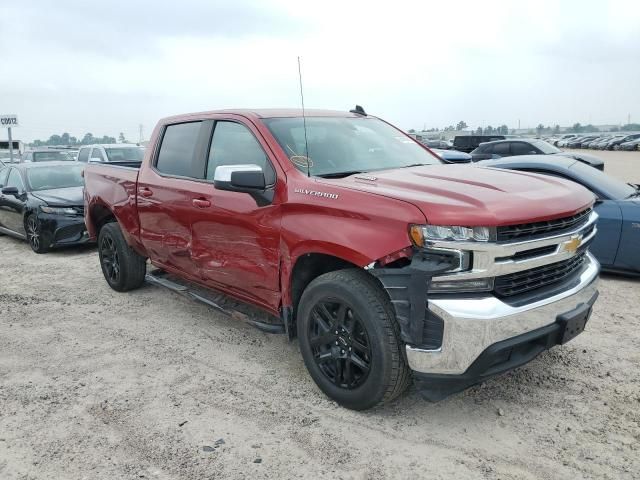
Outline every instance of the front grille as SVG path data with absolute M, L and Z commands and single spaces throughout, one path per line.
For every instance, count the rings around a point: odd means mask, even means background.
M 525 240 L 531 237 L 535 237 L 539 235 L 547 235 L 553 233 L 561 233 L 568 230 L 576 228 L 587 223 L 592 210 L 589 208 L 572 216 L 559 219 L 539 222 L 498 227 L 497 232 L 497 241 Z
M 506 275 L 495 277 L 494 290 L 496 296 L 507 297 L 524 293 L 568 279 L 573 274 L 581 268 L 585 260 L 586 250 L 567 260 L 543 266 Z

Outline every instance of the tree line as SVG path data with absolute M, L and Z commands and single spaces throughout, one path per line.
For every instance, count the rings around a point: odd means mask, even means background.
M 539 135 L 547 134 L 572 133 L 589 133 L 600 132 L 600 129 L 591 124 L 585 125 L 578 123 L 573 124 L 571 127 L 562 129 L 557 123 L 555 126 L 546 126 L 540 123 L 535 129 L 530 129 L 531 134 L 536 133 Z M 483 127 L 480 126 L 473 132 L 478 135 L 487 135 L 496 134 L 505 135 L 515 133 L 515 129 L 510 129 L 505 123 L 498 127 L 489 126 Z M 447 126 L 442 129 L 434 128 L 423 130 L 425 132 L 440 132 L 461 131 L 468 128 L 467 122 L 461 121 L 454 125 Z M 634 123 L 630 123 L 613 129 L 610 131 L 640 131 L 640 124 Z M 410 129 L 408 133 L 417 133 L 415 129 Z
M 55 134 L 50 136 L 48 140 L 41 140 L 37 139 L 33 141 L 31 145 L 36 147 L 41 146 L 70 145 L 76 145 L 107 144 L 117 143 L 116 139 L 117 138 L 105 135 L 101 137 L 96 137 L 91 133 L 87 133 L 80 139 L 65 132 L 60 135 Z M 120 133 L 118 139 L 119 143 L 128 143 L 123 133 Z

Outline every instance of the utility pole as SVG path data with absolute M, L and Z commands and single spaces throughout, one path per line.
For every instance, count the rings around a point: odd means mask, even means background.
M 9 153 L 9 160 L 12 164 L 13 162 L 13 146 L 12 135 L 12 131 L 11 127 L 8 127 L 7 129 L 8 133 Z
M 0 115 L 0 125 L 7 128 L 8 135 L 9 153 L 10 162 L 13 162 L 14 154 L 13 150 L 12 127 L 16 127 L 19 126 L 18 119 L 17 115 L 6 114 L 8 115 Z
M 628 115 L 628 121 L 627 123 L 628 125 L 631 124 L 630 116 L 630 112 Z

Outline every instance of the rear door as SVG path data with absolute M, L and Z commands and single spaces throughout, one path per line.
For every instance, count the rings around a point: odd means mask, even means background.
M 19 192 L 18 196 L 11 195 L 7 195 L 0 193 L 0 225 L 7 229 L 22 235 L 25 234 L 23 219 L 25 203 L 27 197 L 24 180 L 19 170 L 15 168 L 10 168 L 6 182 L 6 187 L 17 187 Z
M 151 168 L 142 167 L 138 176 L 137 204 L 140 226 L 140 238 L 153 261 L 166 269 L 179 271 L 190 277 L 196 276 L 196 268 L 191 257 L 192 239 L 191 228 L 193 212 L 202 188 L 212 188 L 210 184 L 205 182 L 205 161 L 207 144 L 213 122 L 193 121 L 165 126 L 159 141 L 159 147 L 154 155 Z
M 267 188 L 274 188 L 276 181 L 276 171 L 269 158 L 269 148 L 253 125 L 233 119 L 218 119 L 215 125 L 207 158 L 206 179 L 209 183 L 197 185 L 201 206 L 193 210 L 192 233 L 192 255 L 201 277 L 208 285 L 228 290 L 242 297 L 276 310 L 279 304 L 279 253 L 281 209 L 279 205 L 270 204 L 259 207 L 250 194 L 218 190 L 212 185 L 216 167 L 224 165 L 257 164 L 264 169 Z

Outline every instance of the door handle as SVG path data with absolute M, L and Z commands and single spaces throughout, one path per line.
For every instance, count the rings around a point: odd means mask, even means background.
M 138 191 L 141 196 L 146 197 L 151 197 L 153 194 L 152 190 L 146 187 L 140 187 Z
M 207 208 L 211 206 L 211 202 L 207 200 L 203 199 L 197 199 L 197 198 L 192 200 L 192 203 L 195 207 L 200 208 Z

